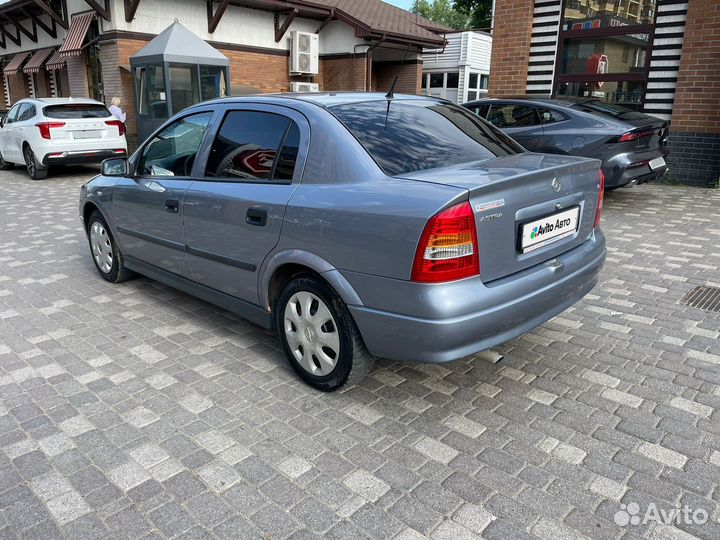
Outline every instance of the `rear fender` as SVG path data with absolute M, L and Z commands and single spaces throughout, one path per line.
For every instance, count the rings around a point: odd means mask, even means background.
M 298 264 L 318 273 L 333 287 L 345 304 L 362 306 L 363 302 L 345 277 L 329 262 L 315 254 L 302 250 L 292 249 L 278 252 L 267 258 L 260 269 L 258 287 L 260 303 L 266 310 L 270 310 L 269 288 L 272 277 L 276 270 L 285 264 Z

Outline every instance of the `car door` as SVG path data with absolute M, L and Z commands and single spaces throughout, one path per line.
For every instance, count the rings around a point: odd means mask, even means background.
M 278 243 L 287 204 L 301 177 L 309 140 L 309 124 L 302 114 L 286 107 L 252 104 L 235 104 L 226 106 L 211 145 L 206 148 L 203 158 L 205 174 L 191 185 L 185 197 L 185 234 L 191 266 L 198 282 L 254 304 L 258 304 L 258 270 L 266 256 Z
M 183 227 L 184 208 L 183 203 L 186 192 L 192 182 L 196 157 L 214 113 L 212 107 L 205 110 L 193 112 L 174 121 L 151 138 L 141 149 L 134 165 L 135 173 L 132 178 L 120 178 L 113 190 L 113 216 L 119 241 L 126 256 L 130 257 L 188 279 L 193 279 L 186 251 Z
M 9 113 L 2 131 L 3 132 L 2 141 L 2 152 L 5 160 L 14 163 L 23 163 L 21 147 L 20 134 L 22 130 L 23 126 L 20 122 L 24 111 L 27 111 L 30 104 L 26 102 L 16 104 Z
M 502 130 L 528 150 L 533 151 L 543 134 L 543 129 L 535 107 L 530 105 L 516 103 L 499 102 L 491 104 L 487 114 L 487 120 L 494 125 Z

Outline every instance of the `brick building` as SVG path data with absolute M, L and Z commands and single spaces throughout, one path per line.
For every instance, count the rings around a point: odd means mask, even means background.
M 720 0 L 495 0 L 495 6 L 489 95 L 496 97 L 525 94 L 539 96 L 586 96 L 621 105 L 668 120 L 671 128 L 669 161 L 673 180 L 699 186 L 717 185 L 720 174 L 720 32 Z
M 135 99 L 129 59 L 176 20 L 230 59 L 229 94 L 291 91 L 293 83 L 306 82 L 316 84 L 319 90 L 387 90 L 398 72 L 397 92 L 419 94 L 421 88 L 422 50 L 442 47 L 446 28 L 378 0 L 110 0 L 101 1 L 71 0 L 11 0 L 0 5 L 0 17 L 6 22 L 0 36 L 3 95 L 6 108 L 22 97 L 74 96 L 95 98 L 107 102 L 114 96 L 122 96 L 128 117 L 128 134 L 131 144 L 137 142 Z M 293 31 L 318 35 L 317 66 L 314 72 L 295 73 L 290 70 Z

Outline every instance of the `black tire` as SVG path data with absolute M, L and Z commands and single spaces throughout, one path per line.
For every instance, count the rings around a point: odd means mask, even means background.
M 119 283 L 135 276 L 134 272 L 126 268 L 123 263 L 123 257 L 106 221 L 100 212 L 96 210 L 89 217 L 86 231 L 92 258 L 96 268 L 101 276 L 107 281 L 113 283 Z M 96 259 L 91 234 L 93 227 L 96 222 L 100 224 L 107 235 L 107 242 L 109 243 L 112 254 L 112 265 L 108 271 L 103 270 Z
M 23 149 L 23 156 L 25 161 L 27 172 L 31 179 L 36 180 L 46 179 L 48 173 L 48 169 L 43 167 L 37 163 L 37 160 L 32 149 L 29 144 L 26 144 Z
M 275 305 L 275 320 L 279 336 L 290 365 L 305 382 L 322 391 L 333 391 L 347 384 L 357 384 L 365 378 L 372 368 L 375 359 L 367 350 L 357 327 L 345 304 L 333 290 L 325 282 L 310 274 L 296 277 L 287 283 Z M 340 350 L 335 366 L 328 374 L 320 376 L 311 373 L 300 364 L 291 351 L 285 331 L 285 309 L 291 298 L 298 292 L 308 292 L 322 300 L 329 310 L 336 324 L 339 336 Z
M 3 159 L 1 152 L 0 154 L 0 170 L 7 171 L 5 170 L 10 170 L 14 168 L 14 164 L 7 162 Z

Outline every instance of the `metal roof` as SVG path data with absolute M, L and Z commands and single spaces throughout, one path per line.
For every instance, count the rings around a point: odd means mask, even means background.
M 73 17 L 68 30 L 65 40 L 58 51 L 62 57 L 75 56 L 79 56 L 82 51 L 83 44 L 87 35 L 91 23 L 95 17 L 95 12 L 87 12 Z
M 40 71 L 43 65 L 53 52 L 54 49 L 51 46 L 50 48 L 42 49 L 36 52 L 32 57 L 27 63 L 23 69 L 23 73 L 36 73 Z
M 229 59 L 180 23 L 176 21 L 153 39 L 144 47 L 130 58 L 131 63 L 135 64 L 142 63 L 154 63 L 171 62 L 206 65 L 229 66 Z

